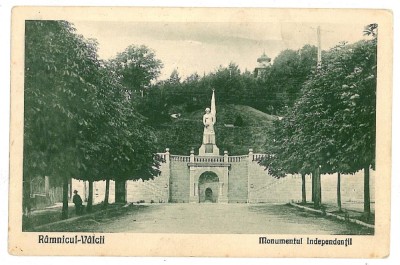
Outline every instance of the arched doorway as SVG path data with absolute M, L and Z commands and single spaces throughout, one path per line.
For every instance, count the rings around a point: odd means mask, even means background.
M 205 194 L 205 199 L 206 203 L 207 201 L 212 202 L 213 200 L 213 193 L 211 188 L 209 186 L 207 189 L 206 187 Z
M 219 187 L 219 180 L 218 176 L 214 172 L 208 171 L 203 173 L 202 173 L 199 178 L 198 186 L 199 202 L 210 202 L 214 203 L 218 201 Z

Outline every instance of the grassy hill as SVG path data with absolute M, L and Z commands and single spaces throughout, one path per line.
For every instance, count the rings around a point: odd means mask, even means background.
M 262 148 L 267 136 L 267 130 L 272 124 L 277 117 L 257 110 L 249 106 L 237 105 L 217 105 L 217 121 L 215 126 L 217 146 L 220 148 L 221 155 L 225 149 L 232 155 L 240 155 L 247 154 L 249 148 L 253 148 L 254 152 L 265 152 Z M 152 125 L 155 129 L 161 151 L 168 147 L 170 150 L 171 154 L 175 154 L 188 155 L 192 147 L 197 152 L 202 143 L 203 130 L 202 117 L 205 110 L 199 110 L 189 113 L 184 113 L 178 118 L 162 124 Z

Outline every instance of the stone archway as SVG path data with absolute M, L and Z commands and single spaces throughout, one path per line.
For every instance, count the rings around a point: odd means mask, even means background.
M 201 174 L 198 181 L 198 188 L 199 202 L 211 202 L 213 203 L 218 202 L 219 188 L 219 179 L 216 173 L 215 173 L 211 171 L 208 171 Z

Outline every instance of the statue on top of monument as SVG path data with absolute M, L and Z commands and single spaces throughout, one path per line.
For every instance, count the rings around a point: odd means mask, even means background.
M 215 124 L 214 116 L 211 112 L 210 108 L 206 108 L 205 111 L 206 112 L 203 116 L 204 132 L 204 134 L 207 134 L 214 133 L 214 122 Z
M 216 121 L 216 113 L 215 100 L 214 89 L 213 92 L 211 102 L 211 108 L 206 108 L 205 111 L 206 112 L 203 116 L 204 131 L 203 136 L 203 144 L 215 144 L 215 136 L 214 125 Z

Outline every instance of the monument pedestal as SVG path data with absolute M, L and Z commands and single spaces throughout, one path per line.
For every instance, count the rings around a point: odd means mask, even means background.
M 219 148 L 215 145 L 217 144 L 209 143 L 205 144 L 203 143 L 199 149 L 199 156 L 218 156 L 219 154 Z

